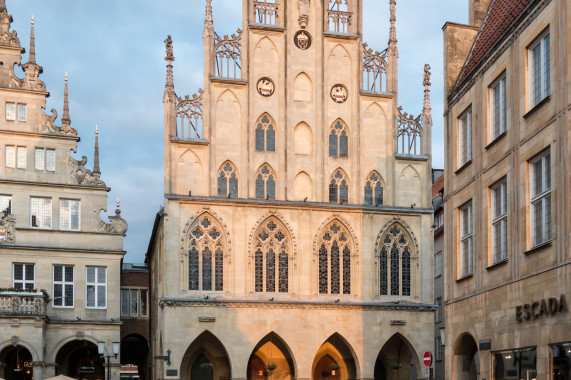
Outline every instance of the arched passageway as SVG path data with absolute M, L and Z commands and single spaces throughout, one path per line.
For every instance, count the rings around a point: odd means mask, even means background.
M 357 370 L 358 366 L 353 350 L 345 339 L 340 334 L 335 333 L 324 342 L 318 351 L 314 359 L 312 370 L 312 379 L 326 379 L 345 380 L 358 378 Z
M 478 347 L 475 339 L 470 334 L 466 333 L 459 337 L 454 347 L 454 351 L 452 359 L 452 364 L 453 378 L 457 380 L 479 380 L 479 356 Z
M 276 333 L 272 332 L 265 336 L 256 346 L 253 350 L 248 363 L 247 374 L 249 380 L 263 380 L 265 377 L 273 380 L 289 380 L 295 378 L 295 363 L 288 346 Z
M 374 372 L 374 376 L 375 380 L 413 380 L 417 379 L 417 369 L 419 369 L 419 361 L 414 349 L 407 339 L 397 333 L 390 338 L 381 349 L 375 363 Z
M 15 346 L 9 346 L 0 352 L 0 363 L 2 364 L 0 367 L 0 378 L 3 378 L 7 380 L 33 380 L 32 356 L 29 350 L 20 345 Z
M 149 349 L 147 340 L 143 336 L 136 334 L 126 336 L 122 341 L 120 348 L 121 349 L 120 356 L 122 365 L 134 365 L 138 367 L 139 380 L 146 380 L 148 371 L 148 361 Z
M 214 380 L 227 379 L 231 378 L 231 368 L 228 354 L 225 348 L 218 338 L 208 331 L 204 331 L 191 343 L 183 357 L 181 367 L 181 379 L 198 380 Z
M 86 379 L 93 380 L 106 378 L 105 365 L 104 361 L 100 356 L 96 345 L 85 340 L 74 340 L 61 347 L 56 356 L 56 375 L 63 375 L 77 379 Z

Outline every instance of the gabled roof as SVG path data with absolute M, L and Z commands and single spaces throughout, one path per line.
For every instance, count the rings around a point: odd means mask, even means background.
M 483 22 L 463 68 L 459 76 L 457 84 L 459 84 L 474 72 L 479 65 L 485 58 L 502 39 L 511 28 L 532 4 L 536 0 L 493 0 L 489 7 Z
M 444 175 L 441 175 L 441 176 L 437 178 L 432 187 L 432 197 L 436 196 L 438 193 L 444 189 Z

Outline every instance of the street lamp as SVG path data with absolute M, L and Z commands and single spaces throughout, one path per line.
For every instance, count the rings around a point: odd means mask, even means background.
M 98 344 L 98 352 L 101 358 L 107 358 L 107 369 L 108 373 L 107 375 L 107 379 L 110 380 L 111 376 L 110 367 L 110 361 L 111 357 L 117 358 L 117 357 L 119 353 L 120 343 L 118 342 L 112 342 L 112 345 L 113 355 L 105 355 L 105 342 L 103 341 L 99 341 Z

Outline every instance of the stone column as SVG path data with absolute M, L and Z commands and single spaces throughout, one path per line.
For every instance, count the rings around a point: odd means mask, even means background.
M 44 369 L 44 378 L 47 379 L 53 377 L 55 377 L 56 369 L 56 365 L 55 363 L 51 363 L 49 364 L 45 364 Z
M 33 376 L 34 380 L 42 380 L 45 378 L 44 375 L 45 363 L 43 362 L 32 362 L 33 372 Z

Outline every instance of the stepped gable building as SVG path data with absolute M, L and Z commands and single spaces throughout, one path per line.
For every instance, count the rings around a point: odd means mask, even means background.
M 111 353 L 112 341 L 120 341 L 120 263 L 124 255 L 123 240 L 128 225 L 120 215 L 119 205 L 108 223 L 99 218 L 101 211 L 106 209 L 108 188 L 101 178 L 98 141 L 96 136 L 93 170 L 86 169 L 87 158 L 75 159 L 69 151 L 76 151 L 79 140 L 77 129 L 72 129 L 68 101 L 67 77 L 65 84 L 65 101 L 60 125 L 55 110 L 44 112 L 49 94 L 44 83 L 39 78 L 43 68 L 36 62 L 33 19 L 28 63 L 20 64 L 24 51 L 15 31 L 10 30 L 11 19 L 4 0 L 0 0 L 0 126 L 0 379 L 40 380 L 60 374 L 76 378 L 104 378 L 103 360 L 98 357 L 97 342 L 106 342 L 106 353 Z M 114 380 L 119 378 L 118 367 L 112 369 Z
M 570 188 L 571 120 L 569 115 L 571 88 L 571 50 L 569 46 L 571 3 L 566 0 L 470 0 L 470 25 L 447 23 L 444 27 L 445 86 L 445 138 L 446 142 L 444 200 L 446 230 L 444 248 L 446 348 L 446 379 L 568 379 L 571 372 L 571 315 L 568 310 L 571 299 L 571 203 Z
M 215 34 L 211 0 L 207 0 L 204 33 L 204 89 L 192 96 L 176 96 L 173 77 L 174 50 L 170 35 L 166 42 L 167 79 L 164 101 L 165 200 L 154 226 L 147 257 L 151 272 L 151 356 L 166 356 L 154 362 L 153 379 L 249 379 L 269 376 L 274 378 L 405 379 L 426 377 L 421 353 L 433 349 L 433 243 L 431 191 L 431 151 L 430 66 L 425 67 L 423 112 L 415 117 L 398 108 L 396 1 L 387 2 L 386 27 L 391 30 L 387 48 L 378 53 L 363 43 L 362 0 L 242 1 L 243 25 L 232 37 Z

